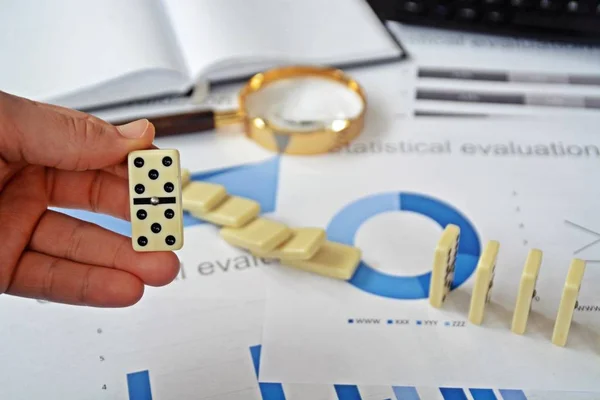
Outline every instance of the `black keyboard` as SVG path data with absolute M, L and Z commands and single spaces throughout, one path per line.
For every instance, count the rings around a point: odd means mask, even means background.
M 600 44 L 600 0 L 367 0 L 381 19 L 425 26 L 527 38 L 587 43 L 596 45 Z

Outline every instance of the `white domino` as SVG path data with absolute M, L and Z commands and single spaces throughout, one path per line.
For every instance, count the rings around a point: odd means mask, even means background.
M 129 154 L 128 161 L 132 246 L 138 252 L 158 251 L 171 251 L 180 249 L 183 245 L 183 220 L 180 160 L 179 152 L 175 150 L 161 150 L 145 150 L 135 151 Z
M 443 304 L 450 289 L 454 278 L 455 264 L 460 237 L 460 227 L 449 223 L 445 228 L 434 252 L 434 259 L 430 284 L 429 301 L 432 306 L 439 308 Z
M 585 269 L 585 261 L 578 259 L 574 259 L 571 263 L 563 290 L 552 337 L 552 343 L 558 346 L 565 346 L 568 336 L 574 312 L 577 305 L 577 301 Z
M 535 296 L 537 282 L 542 260 L 542 252 L 537 249 L 532 249 L 529 253 L 524 267 L 519 286 L 518 293 L 512 320 L 511 331 L 517 334 L 523 334 L 526 329 L 528 319 L 531 309 L 532 300 Z
M 486 246 L 479 260 L 476 270 L 475 277 L 475 281 L 471 298 L 469 314 L 468 318 L 471 323 L 479 325 L 482 323 L 486 304 L 490 301 L 494 278 L 495 274 L 496 262 L 499 250 L 499 243 L 496 241 L 489 241 Z

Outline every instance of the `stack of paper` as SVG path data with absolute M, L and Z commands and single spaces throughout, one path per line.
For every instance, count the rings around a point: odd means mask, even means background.
M 0 45 L 4 62 L 0 64 L 0 88 L 4 91 L 38 100 L 79 108 L 92 108 L 160 96 L 184 96 L 196 83 L 206 81 L 217 82 L 245 77 L 269 67 L 292 63 L 311 63 L 342 66 L 403 58 L 404 53 L 364 0 L 297 1 L 281 0 L 255 1 L 239 0 L 201 1 L 179 0 L 146 0 L 84 2 L 69 0 L 47 3 L 31 0 L 1 0 L 0 29 Z
M 185 247 L 178 252 L 181 271 L 174 282 L 163 288 L 147 288 L 143 299 L 133 307 L 122 309 L 79 308 L 0 295 L 0 399 L 92 399 L 317 400 L 564 399 L 587 400 L 600 398 L 599 295 L 600 234 L 598 168 L 600 156 L 599 117 L 592 111 L 575 116 L 575 110 L 545 107 L 545 118 L 517 119 L 429 118 L 422 113 L 456 112 L 516 115 L 523 105 L 506 108 L 491 104 L 476 110 L 463 103 L 446 108 L 414 97 L 419 88 L 440 91 L 447 77 L 410 76 L 413 70 L 439 76 L 442 68 L 471 68 L 488 77 L 490 68 L 457 54 L 455 62 L 438 65 L 418 54 L 414 43 L 414 64 L 380 66 L 348 70 L 367 90 L 369 105 L 364 132 L 357 140 L 336 153 L 312 157 L 281 157 L 264 150 L 239 133 L 164 138 L 156 141 L 159 147 L 179 149 L 183 166 L 192 171 L 192 180 L 222 183 L 229 193 L 258 201 L 263 215 L 295 226 L 313 226 L 325 229 L 329 239 L 358 246 L 364 255 L 356 275 L 346 282 L 292 269 L 232 247 L 219 237 L 217 228 L 185 214 Z M 456 223 L 461 229 L 454 285 L 441 309 L 429 307 L 427 296 L 433 251 L 445 223 Z M 481 325 L 472 325 L 467 318 L 477 259 L 488 240 L 500 241 L 494 288 Z M 551 343 L 552 331 L 570 261 L 576 257 L 585 260 L 587 265 L 567 344 L 562 348 Z M 544 254 L 526 333 L 512 334 L 510 326 L 522 271 L 528 252 L 535 247 Z M 531 62 L 530 67 L 496 63 L 496 67 L 552 73 L 590 74 L 596 52 L 579 49 L 590 57 L 568 59 L 561 69 Z M 128 236 L 129 222 L 76 210 L 59 210 Z M 566 83 L 529 83 L 496 81 L 493 90 L 568 88 Z M 470 74 L 478 90 L 491 89 L 492 82 Z M 224 90 L 223 99 L 213 94 L 215 105 L 229 102 Z M 596 89 L 586 87 L 583 91 L 593 97 Z M 451 52 L 437 60 L 450 60 Z
M 0 392 L 5 399 L 119 398 L 133 400 L 154 398 L 235 399 L 476 399 L 597 399 L 598 355 L 596 339 L 600 328 L 594 315 L 600 299 L 594 289 L 600 278 L 593 266 L 600 256 L 594 232 L 600 232 L 594 213 L 599 193 L 595 188 L 600 145 L 595 129 L 599 119 L 590 118 L 548 121 L 511 121 L 461 120 L 404 121 L 394 117 L 399 92 L 388 84 L 398 73 L 389 65 L 355 73 L 370 94 L 371 108 L 363 136 L 339 153 L 318 157 L 278 157 L 253 144 L 241 134 L 161 139 L 156 145 L 180 149 L 183 166 L 193 171 L 192 179 L 224 184 L 230 193 L 259 201 L 264 215 L 297 226 L 321 226 L 332 240 L 351 241 L 363 251 L 362 275 L 345 282 L 309 274 L 249 255 L 221 240 L 215 227 L 186 215 L 186 246 L 178 252 L 182 267 L 176 281 L 164 288 L 148 288 L 142 301 L 130 309 L 87 309 L 6 297 L 0 310 L 0 354 L 7 362 L 1 369 Z M 475 254 L 461 252 L 457 265 L 457 287 L 442 310 L 432 310 L 423 296 L 414 298 L 415 284 L 428 273 L 441 224 L 448 219 L 463 227 L 462 244 Z M 488 238 L 501 241 L 494 292 L 481 327 L 468 324 L 466 318 L 472 281 L 473 258 Z M 589 261 L 568 345 L 562 349 L 550 343 L 552 324 L 569 261 L 576 254 Z M 509 327 L 520 271 L 529 248 L 542 248 L 544 259 L 528 332 L 522 336 L 511 334 Z M 100 215 L 62 210 L 128 236 L 129 223 Z M 382 276 L 389 281 L 371 287 L 368 273 Z
M 523 116 L 555 114 L 576 116 L 600 113 L 600 48 L 568 43 L 556 43 L 441 30 L 404 25 L 396 22 L 388 22 L 388 27 L 403 44 L 409 54 L 410 65 L 407 79 L 414 79 L 414 89 L 405 95 L 413 106 L 407 115 L 419 116 L 442 116 L 446 115 L 474 117 L 499 116 Z

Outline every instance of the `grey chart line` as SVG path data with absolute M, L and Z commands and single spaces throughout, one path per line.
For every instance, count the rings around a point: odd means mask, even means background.
M 600 233 L 592 230 L 581 225 L 580 225 L 568 220 L 565 220 L 565 223 L 585 231 L 589 233 L 591 233 L 599 237 L 600 237 Z
M 591 242 L 577 250 L 574 251 L 574 254 L 577 254 L 590 247 L 591 247 L 596 244 L 600 243 L 600 238 Z
M 573 222 L 565 219 L 565 223 L 574 227 L 578 229 L 592 234 L 599 237 L 598 239 L 596 239 L 580 248 L 574 251 L 574 255 L 579 253 L 595 245 L 600 243 L 600 237 L 600 233 Z M 600 263 L 600 260 L 588 259 L 583 260 L 590 263 Z

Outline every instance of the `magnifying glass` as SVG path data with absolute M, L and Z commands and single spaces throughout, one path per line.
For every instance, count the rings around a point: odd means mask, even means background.
M 344 146 L 358 136 L 363 128 L 367 102 L 365 93 L 358 83 L 339 69 L 309 66 L 289 66 L 269 70 L 255 75 L 247 81 L 238 94 L 238 109 L 225 111 L 215 110 L 206 110 L 147 118 L 156 127 L 156 136 L 165 136 L 206 131 L 216 129 L 235 124 L 242 124 L 246 136 L 265 148 L 278 153 L 303 155 L 329 152 Z M 127 121 L 122 121 L 114 124 L 121 124 Z

